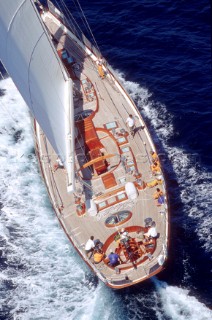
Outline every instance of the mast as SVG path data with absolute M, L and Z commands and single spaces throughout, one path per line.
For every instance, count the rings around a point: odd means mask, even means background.
M 33 0 L 0 0 L 0 35 L 1 39 L 0 44 L 0 58 L 8 73 L 12 78 L 34 117 L 41 127 L 56 153 L 60 158 L 66 167 L 68 178 L 68 192 L 74 192 L 74 137 L 72 81 L 69 77 L 59 57 L 48 33 L 36 8 Z

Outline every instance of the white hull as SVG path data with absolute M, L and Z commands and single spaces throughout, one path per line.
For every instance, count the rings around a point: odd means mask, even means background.
M 130 150 L 131 168 L 134 166 L 142 175 L 141 179 L 147 183 L 155 179 L 150 168 L 151 164 L 150 151 L 155 149 L 150 135 L 140 114 L 135 105 L 110 68 L 104 64 L 105 79 L 101 79 L 97 70 L 97 56 L 68 30 L 58 19 L 48 12 L 44 14 L 43 19 L 54 40 L 56 49 L 60 53 L 64 50 L 71 59 L 70 65 L 66 65 L 76 89 L 81 98 L 77 100 L 74 106 L 75 115 L 89 110 L 96 133 L 103 146 L 104 156 L 115 154 L 117 156 L 104 159 L 111 163 L 106 172 L 99 174 L 95 171 L 95 159 L 86 159 L 88 151 L 85 146 L 89 133 L 82 138 L 82 133 L 78 133 L 83 127 L 76 123 L 77 130 L 75 141 L 75 170 L 82 178 L 77 178 L 75 188 L 76 192 L 75 196 L 67 192 L 66 183 L 66 171 L 60 168 L 54 173 L 54 167 L 57 156 L 37 123 L 35 123 L 35 132 L 39 159 L 42 172 L 53 207 L 64 230 L 72 243 L 85 261 L 103 282 L 111 288 L 121 288 L 138 283 L 156 274 L 162 270 L 167 257 L 168 235 L 168 209 L 167 202 L 158 208 L 153 197 L 156 187 L 152 188 L 137 186 L 137 198 L 133 200 L 128 197 L 123 198 L 126 193 L 125 183 L 130 182 L 136 185 L 135 170 L 127 173 L 119 158 L 124 154 L 123 150 Z M 136 267 L 131 261 L 127 261 L 116 268 L 112 268 L 107 265 L 107 259 L 98 264 L 93 264 L 93 258 L 89 259 L 85 254 L 84 245 L 91 235 L 101 240 L 104 246 L 106 257 L 112 247 L 113 251 L 118 244 L 113 239 L 117 232 L 124 227 L 131 237 L 139 241 L 139 235 L 136 231 L 145 226 L 144 220 L 150 216 L 155 222 L 159 236 L 152 251 L 152 260 L 148 258 L 147 253 L 135 261 Z M 132 216 L 129 220 L 122 224 L 109 228 L 105 224 L 105 220 L 113 214 L 125 210 L 131 212 Z M 116 134 L 122 129 L 127 130 L 125 122 L 129 114 L 133 114 L 136 120 L 137 131 L 133 139 L 129 134 L 123 142 L 123 136 Z M 103 178 L 111 172 L 115 178 L 116 185 L 105 182 Z M 95 203 L 95 211 L 87 210 L 87 204 L 88 197 Z M 76 203 L 76 194 L 79 195 L 81 206 L 86 205 L 82 210 L 82 215 L 77 211 L 79 203 Z M 166 192 L 164 178 L 160 187 L 166 197 Z M 90 168 L 94 170 L 91 174 L 88 167 L 82 168 L 86 161 L 90 163 Z M 116 128 L 107 130 L 107 124 L 113 125 L 114 121 Z M 116 197 L 116 203 L 110 206 L 113 197 Z M 91 89 L 87 93 L 84 83 Z M 125 155 L 129 157 L 129 151 Z M 117 198 L 121 194 L 121 199 Z

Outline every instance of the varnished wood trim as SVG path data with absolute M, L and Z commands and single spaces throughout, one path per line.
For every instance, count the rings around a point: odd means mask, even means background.
M 109 155 L 105 155 L 94 159 L 86 163 L 81 167 L 80 167 L 79 171 L 80 170 L 84 169 L 91 165 L 93 165 L 93 164 L 102 160 L 103 160 L 114 157 L 115 156 L 117 155 L 114 154 L 107 154 Z
M 100 211 L 104 210 L 109 207 L 114 206 L 114 205 L 124 201 L 128 200 L 127 194 L 124 192 L 124 193 L 126 197 L 123 199 L 118 199 L 118 196 L 117 195 L 115 196 L 116 200 L 114 203 L 110 204 L 106 201 L 109 199 L 105 200 L 102 200 L 106 202 L 106 206 L 101 208 L 100 208 L 98 203 L 97 205 L 99 211 Z
M 92 198 L 96 201 L 97 199 L 97 201 L 103 199 L 108 198 L 116 194 L 121 191 L 125 191 L 125 187 L 121 187 L 119 188 L 118 188 L 110 192 L 104 194 L 95 198 Z
M 126 219 L 119 222 L 115 224 L 106 224 L 105 222 L 105 226 L 109 228 L 116 227 L 121 225 L 125 223 L 130 220 L 132 216 L 132 212 L 131 212 L 128 210 L 122 210 L 119 212 L 124 211 L 128 211 L 129 213 L 129 215 Z M 117 213 L 119 213 L 118 211 Z M 115 215 L 114 213 L 113 215 Z

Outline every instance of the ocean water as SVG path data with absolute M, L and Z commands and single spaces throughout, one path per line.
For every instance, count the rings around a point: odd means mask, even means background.
M 136 102 L 151 132 L 163 165 L 169 189 L 171 234 L 168 267 L 157 276 L 133 287 L 118 291 L 107 288 L 95 277 L 74 250 L 60 227 L 49 202 L 45 187 L 40 176 L 34 149 L 32 130 L 27 108 L 11 79 L 7 78 L 0 81 L 0 247 L 0 319 L 33 320 L 41 319 L 106 320 L 132 319 L 137 320 L 208 320 L 212 318 L 210 273 L 211 269 L 211 153 L 211 95 L 212 91 L 211 70 L 210 8 L 208 1 L 158 0 L 127 0 L 102 2 L 92 0 L 80 1 L 103 55 L 117 72 L 121 80 Z M 65 1 L 69 8 L 75 8 L 72 1 Z

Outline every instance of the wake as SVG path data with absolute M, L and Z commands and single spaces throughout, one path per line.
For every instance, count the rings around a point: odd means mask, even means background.
M 126 294 L 122 294 L 121 300 L 119 294 L 105 287 L 101 282 L 97 283 L 90 271 L 72 247 L 60 227 L 48 199 L 46 190 L 41 180 L 34 151 L 34 144 L 31 123 L 27 108 L 10 78 L 0 82 L 0 89 L 4 94 L 0 99 L 0 141 L 1 145 L 0 156 L 0 176 L 1 180 L 0 191 L 1 212 L 0 217 L 0 249 L 2 253 L 0 261 L 1 273 L 0 277 L 1 303 L 1 313 L 5 318 L 24 319 L 29 320 L 38 318 L 55 320 L 62 319 L 88 319 L 92 320 L 113 318 L 118 320 L 121 313 L 123 320 L 133 316 L 133 319 L 140 319 L 148 315 L 151 310 L 158 319 L 202 320 L 211 319 L 211 312 L 194 297 L 190 296 L 188 290 L 172 286 L 154 279 L 152 280 L 153 286 L 145 295 L 141 292 Z M 173 163 L 179 182 L 184 185 L 184 178 L 180 175 L 180 171 L 185 176 L 188 169 L 187 155 L 181 150 L 169 147 L 168 141 L 173 131 L 171 120 L 167 122 L 166 116 L 158 121 L 157 109 L 149 101 L 150 95 L 147 90 L 134 83 L 125 82 L 130 92 L 137 100 L 144 113 L 158 133 L 158 139 L 162 140 L 169 157 L 176 159 Z M 191 208 L 189 198 L 187 194 L 188 183 L 181 191 L 181 197 L 184 204 L 189 210 L 185 212 L 198 222 L 199 228 L 197 232 L 199 238 L 203 243 L 205 250 L 209 250 L 207 243 L 208 231 L 204 228 L 208 221 L 205 212 L 206 207 L 200 208 Z M 208 190 L 206 185 L 203 189 L 195 189 L 196 195 L 200 201 Z M 193 184 L 195 174 L 200 178 L 200 172 L 194 167 L 187 178 Z M 165 113 L 165 106 L 159 106 Z M 196 215 L 197 210 L 201 217 Z M 123 303 L 123 299 L 129 302 Z M 180 161 L 183 156 L 184 162 Z

